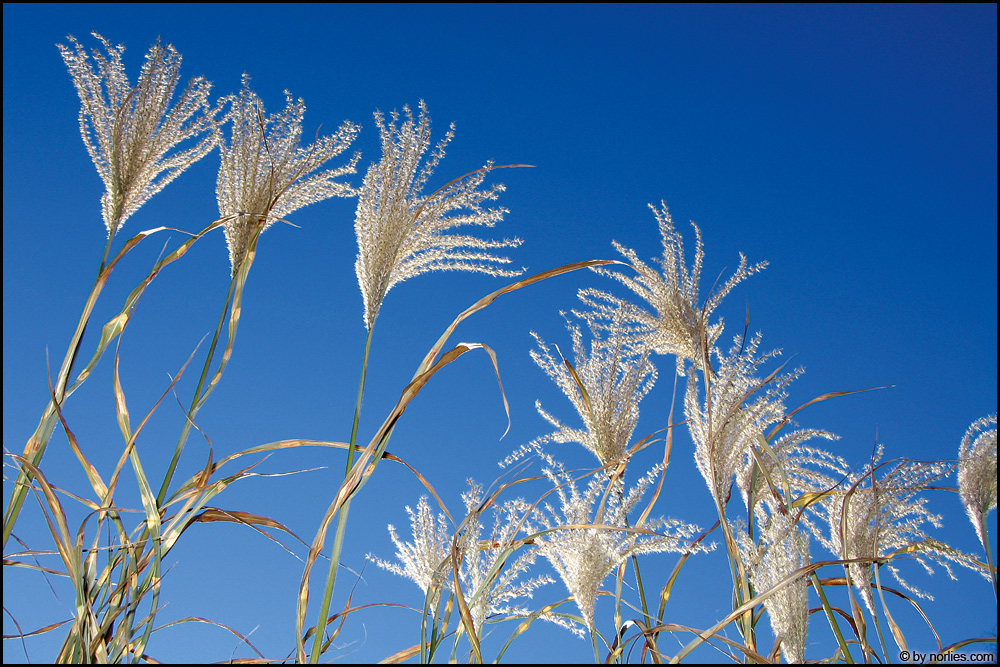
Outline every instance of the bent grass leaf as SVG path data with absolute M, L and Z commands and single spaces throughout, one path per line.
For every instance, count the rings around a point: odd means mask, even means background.
M 583 619 L 576 615 L 560 613 L 556 614 L 551 612 L 563 604 L 571 601 L 573 597 L 568 597 L 557 602 L 548 604 L 522 620 L 501 649 L 497 655 L 496 662 L 499 663 L 502 659 L 504 654 L 512 644 L 514 640 L 528 630 L 533 623 L 544 616 L 549 616 L 567 619 L 583 625 Z
M 125 307 L 103 327 L 101 338 L 91 360 L 72 385 L 67 386 L 73 364 L 78 354 L 83 335 L 99 296 L 117 263 L 142 240 L 155 233 L 173 228 L 159 227 L 141 232 L 128 240 L 115 256 L 107 265 L 103 263 L 86 302 L 57 378 L 54 399 L 49 402 L 35 431 L 25 446 L 23 457 L 37 467 L 43 456 L 56 421 L 56 406 L 61 404 L 87 379 L 113 338 L 122 330 L 138 298 L 163 267 L 182 257 L 195 242 L 210 231 L 222 225 L 226 220 L 216 220 L 156 264 L 151 272 L 132 292 L 126 300 Z M 30 479 L 21 471 L 11 496 L 4 520 L 3 546 L 7 542 L 19 515 Z
M 234 629 L 222 623 L 199 617 L 186 617 L 166 624 L 157 628 L 154 632 L 159 631 L 174 626 L 187 623 L 202 623 L 219 627 L 231 633 L 243 642 L 262 659 L 264 659 L 263 654 L 244 636 Z M 240 660 L 226 661 L 244 664 L 257 662 L 256 661 Z M 143 655 L 143 658 L 149 660 L 148 656 Z
M 671 659 L 671 664 L 678 663 L 700 645 L 713 638 L 729 643 L 724 637 L 718 637 L 718 633 L 731 623 L 750 611 L 757 605 L 762 603 L 784 588 L 795 583 L 804 576 L 809 575 L 830 564 L 841 564 L 845 561 L 817 561 L 792 572 L 776 583 L 774 587 L 767 591 L 757 594 L 735 609 L 721 621 L 711 628 L 702 632 L 692 631 L 696 636 L 683 650 Z M 732 645 L 749 656 L 750 649 L 734 644 Z M 764 658 L 751 651 L 754 657 Z M 653 630 L 661 630 L 666 629 L 661 627 Z
M 220 509 L 208 507 L 204 509 L 191 520 L 191 524 L 195 523 L 230 522 L 249 526 L 297 558 L 293 552 L 272 536 L 268 532 L 256 527 L 264 526 L 280 530 L 291 536 L 304 546 L 309 546 L 286 526 L 271 518 L 241 511 Z
M 393 427 L 408 405 L 430 378 L 439 370 L 473 348 L 463 343 L 438 358 L 451 335 L 460 323 L 473 314 L 488 306 L 501 296 L 545 279 L 584 268 L 609 264 L 622 264 L 614 260 L 588 260 L 554 268 L 512 283 L 485 296 L 458 315 L 424 357 L 411 381 L 404 390 L 400 398 L 344 481 L 322 520 L 310 550 L 300 585 L 296 615 L 297 641 L 297 659 L 302 662 L 306 661 L 303 633 L 309 594 L 309 580 L 312 568 L 323 548 L 328 530 L 336 513 L 358 490 L 366 477 L 369 462 L 381 456 Z M 475 343 L 476 347 L 486 347 Z
M 3 635 L 3 639 L 22 639 L 43 634 L 62 626 L 72 621 L 74 619 L 68 619 L 54 623 L 26 633 L 22 631 L 19 625 L 14 617 L 8 613 L 10 615 L 11 619 L 18 631 L 18 634 L 10 635 Z
M 900 590 L 885 586 L 881 586 L 879 590 L 907 601 L 917 612 L 922 618 L 928 627 L 935 639 L 938 653 L 945 652 L 941 640 L 939 633 L 921 605 L 914 598 Z M 841 577 L 826 578 L 821 580 L 823 586 L 848 586 L 847 578 Z M 833 561 L 833 562 L 841 565 L 842 561 Z M 874 588 L 877 586 L 873 583 L 870 587 Z M 841 611 L 849 619 L 845 612 Z M 858 633 L 856 627 L 854 632 Z
M 767 441 L 771 441 L 784 425 L 786 425 L 796 413 L 813 404 L 821 402 L 838 397 L 878 390 L 891 388 L 895 385 L 867 388 L 866 389 L 835 392 L 829 392 L 816 397 L 808 401 L 797 408 L 789 412 L 772 430 L 767 437 Z
M 616 260 L 588 260 L 586 261 L 573 263 L 554 268 L 512 283 L 489 294 L 482 298 L 458 315 L 428 352 L 419 366 L 414 378 L 429 369 L 458 325 L 470 316 L 488 306 L 501 296 L 535 283 L 552 277 L 585 268 L 610 264 L 624 264 Z
M 128 296 L 121 311 L 107 322 L 102 329 L 102 333 L 90 362 L 78 375 L 74 383 L 66 389 L 65 397 L 71 395 L 89 376 L 109 345 L 124 328 L 131 316 L 136 304 L 150 284 L 165 267 L 184 256 L 193 244 L 208 233 L 224 225 L 226 217 L 214 221 L 199 232 L 193 235 L 183 230 L 169 227 L 158 227 L 140 232 L 130 239 L 102 272 L 100 278 L 102 286 L 107 280 L 113 268 L 127 253 L 145 238 L 162 231 L 174 231 L 191 237 L 174 251 L 157 262 L 149 273 L 132 291 Z

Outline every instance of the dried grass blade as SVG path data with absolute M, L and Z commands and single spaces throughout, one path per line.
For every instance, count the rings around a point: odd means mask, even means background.
M 491 293 L 482 298 L 458 315 L 427 354 L 421 363 L 413 379 L 415 379 L 430 368 L 445 345 L 448 339 L 460 323 L 470 316 L 486 307 L 502 295 L 555 276 L 585 268 L 609 264 L 627 265 L 622 262 L 615 260 L 588 260 L 586 261 L 573 263 L 554 268 L 517 281 Z
M 421 645 L 419 644 L 397 652 L 381 660 L 378 664 L 397 664 L 405 661 L 420 653 L 421 649 Z
M 22 632 L 19 625 L 12 615 L 8 613 L 18 630 L 18 634 L 10 635 L 3 635 L 3 639 L 23 639 L 29 637 L 40 635 L 62 626 L 72 621 L 72 618 L 45 626 L 36 630 L 26 633 Z
M 921 616 L 925 622 L 935 638 L 939 653 L 945 652 L 939 634 L 920 604 L 914 599 L 902 591 L 886 586 L 882 586 L 881 590 L 909 602 Z M 846 578 L 840 577 L 838 578 L 826 578 L 821 581 L 824 586 L 848 586 L 848 582 Z M 846 616 L 846 612 L 840 612 Z M 867 560 L 865 559 L 856 559 L 859 560 Z
M 26 467 L 34 480 L 42 491 L 51 514 L 42 507 L 47 522 L 58 552 L 66 567 L 66 573 L 73 582 L 78 581 L 79 569 L 79 563 L 73 556 L 73 547 L 74 541 L 68 529 L 65 513 L 55 493 L 54 487 L 50 485 L 42 472 L 23 457 L 11 454 L 13 458 Z M 55 519 L 55 525 L 51 522 Z
M 194 357 L 195 351 L 188 358 L 166 388 L 154 405 L 144 417 L 135 433 L 126 436 L 127 444 L 115 468 L 106 491 L 102 498 L 102 506 L 109 508 L 112 504 L 112 498 L 117 486 L 121 471 L 124 467 L 126 459 L 130 457 L 134 448 L 136 439 L 159 406 L 180 379 L 188 365 Z M 125 402 L 124 393 L 121 389 L 120 379 L 118 375 L 118 352 L 116 351 L 114 372 L 116 407 L 119 400 L 119 392 L 121 392 L 120 402 L 124 408 Z M 125 420 L 126 426 L 128 417 L 126 408 Z M 122 423 L 121 416 L 118 424 Z
M 351 603 L 355 589 L 352 589 L 351 593 L 348 597 L 343 610 L 327 620 L 323 627 L 328 627 L 332 621 L 339 619 L 339 623 L 336 628 L 330 633 L 329 637 L 322 647 L 321 652 L 326 652 L 330 647 L 342 630 L 350 613 L 354 611 L 351 607 Z
M 508 639 L 497 655 L 496 663 L 499 663 L 502 659 L 503 655 L 517 637 L 527 631 L 534 622 L 543 616 L 549 615 L 552 610 L 569 601 L 573 598 L 566 598 L 561 601 L 549 604 L 533 613 L 522 621 Z M 583 624 L 582 618 L 566 614 L 552 614 L 555 616 L 573 619 L 582 624 Z
M 281 530 L 291 535 L 295 535 L 292 531 L 279 522 L 270 518 L 245 512 L 233 510 L 224 510 L 216 508 L 206 508 L 192 519 L 192 523 L 197 522 L 208 523 L 221 521 L 238 523 L 248 525 L 262 525 Z
M 876 566 L 875 571 L 876 589 L 877 589 L 884 613 L 895 641 L 900 651 L 908 651 L 907 643 L 901 629 L 893 618 L 885 601 L 880 576 L 880 568 Z
M 110 343 L 124 328 L 131 316 L 134 308 L 146 289 L 163 268 L 184 256 L 194 243 L 206 234 L 222 226 L 228 219 L 222 218 L 211 223 L 157 263 L 150 272 L 132 291 L 125 300 L 125 304 L 119 314 L 113 317 L 105 324 L 95 352 L 87 366 L 82 370 L 75 381 L 66 391 L 67 397 L 86 380 Z M 145 238 L 161 231 L 175 231 L 185 234 L 189 232 L 167 227 L 160 227 L 141 232 L 127 242 L 123 248 L 102 273 L 105 281 L 116 263 L 123 257 L 125 253 Z
M 858 390 L 854 390 L 838 392 L 829 392 L 821 395 L 814 398 L 788 413 L 773 429 L 767 438 L 770 441 L 791 419 L 796 413 L 813 404 L 825 401 L 833 398 L 883 389 L 892 388 L 893 384 L 889 386 L 875 387 Z
M 266 531 L 256 527 L 265 526 L 283 531 L 304 546 L 309 546 L 293 532 L 281 523 L 268 517 L 232 510 L 224 510 L 216 508 L 206 508 L 192 519 L 188 525 L 199 522 L 208 523 L 221 521 L 242 524 L 250 527 L 270 540 L 292 555 L 298 558 L 292 551 Z
M 350 446 L 349 443 L 345 443 L 333 441 L 322 441 L 298 439 L 289 439 L 265 444 L 250 448 L 233 454 L 222 459 L 214 465 L 213 472 L 226 463 L 236 459 L 245 455 L 297 447 L 331 447 L 335 448 L 346 449 Z M 355 447 L 360 451 L 361 447 Z
M 67 437 L 72 450 L 81 464 L 88 479 L 92 487 L 99 498 L 104 498 L 107 493 L 107 488 L 96 468 L 89 461 L 85 456 L 79 446 L 77 438 L 70 429 L 58 404 L 54 403 L 56 412 L 62 426 Z M 55 397 L 54 391 L 50 384 L 50 391 L 53 401 Z
M 723 636 L 718 636 L 718 629 L 714 633 L 709 630 L 703 631 L 673 623 L 669 623 L 650 628 L 649 632 L 658 634 L 662 632 L 685 632 L 697 635 L 696 641 L 708 634 L 708 636 L 702 643 L 708 643 L 729 658 L 734 657 L 711 644 L 711 639 L 717 640 L 742 653 L 753 661 L 759 664 L 768 664 L 767 658 L 735 641 Z M 669 664 L 678 664 L 687 648 L 681 653 L 669 659 Z
M 244 636 L 232 628 L 222 623 L 199 617 L 186 617 L 181 619 L 171 622 L 157 628 L 156 631 L 162 630 L 166 628 L 184 623 L 202 623 L 216 626 L 228 631 L 239 639 L 255 652 L 260 658 L 264 658 L 263 654 Z
M 991 644 L 996 645 L 998 640 L 996 636 L 988 637 L 971 638 L 957 642 L 941 649 L 939 649 L 938 653 L 949 653 L 969 645 L 976 644 Z
M 728 643 L 731 641 L 721 637 L 716 637 L 725 627 L 774 595 L 781 590 L 794 583 L 804 576 L 807 576 L 817 571 L 823 566 L 835 563 L 842 563 L 842 561 L 817 561 L 788 574 L 767 591 L 758 594 L 746 601 L 713 627 L 702 632 L 696 632 L 697 636 L 679 653 L 670 660 L 671 664 L 678 663 L 699 645 L 714 637 Z M 749 656 L 767 661 L 750 649 L 734 643 L 732 645 Z
M 467 634 L 473 654 L 479 664 L 483 663 L 480 642 L 473 618 L 460 581 L 461 553 L 458 543 L 460 533 L 465 525 L 475 513 L 470 513 L 456 530 L 452 540 L 452 546 L 450 555 L 453 585 L 452 589 L 459 611 L 461 623 L 459 634 L 463 631 Z M 504 558 L 497 558 L 498 562 Z M 458 640 L 456 636 L 456 649 Z
M 203 405 L 218 383 L 232 355 L 235 338 L 241 315 L 243 294 L 249 272 L 256 255 L 257 242 L 259 238 L 259 231 L 252 237 L 243 260 L 235 277 L 235 285 L 227 330 L 228 336 L 227 345 L 223 353 L 219 367 L 201 396 L 196 402 L 194 412 Z
M 106 324 L 99 346 L 91 361 L 72 385 L 67 387 L 70 374 L 79 350 L 83 335 L 99 296 L 117 262 L 121 259 L 145 237 L 168 228 L 162 227 L 142 232 L 126 242 L 110 263 L 105 265 L 103 261 L 80 318 L 63 362 L 56 384 L 55 399 L 48 404 L 37 428 L 26 444 L 23 456 L 36 467 L 43 456 L 55 424 L 54 417 L 56 405 L 60 404 L 85 380 L 110 342 L 110 337 L 106 339 L 103 334 L 108 333 Z M 3 545 L 5 546 L 22 507 L 30 480 L 21 471 L 11 496 L 4 519 Z M 130 296 L 123 313 L 130 312 L 129 302 L 133 301 L 162 267 L 183 255 L 194 241 L 225 222 L 225 219 L 215 221 L 169 256 L 157 264 L 153 271 Z M 105 250 L 105 258 L 111 242 L 110 237 Z
M 403 465 L 412 472 L 430 493 L 438 504 L 449 520 L 454 524 L 454 520 L 444 503 L 434 488 L 424 476 L 412 466 L 397 456 L 384 451 L 381 458 L 394 461 Z M 361 447 L 357 447 L 358 451 L 363 451 Z
M 832 630 L 838 642 L 840 652 L 843 654 L 845 660 L 849 665 L 854 663 L 847 644 L 844 638 L 833 612 L 836 611 L 850 623 L 854 631 L 856 632 L 852 617 L 841 609 L 832 607 L 829 602 L 825 593 L 823 584 L 815 572 L 810 574 L 810 582 L 820 598 L 822 606 Z
M 36 564 L 27 563 L 15 560 L 12 558 L 3 558 L 3 567 L 19 567 L 36 571 L 42 573 L 65 577 L 69 577 L 67 573 L 62 571 L 52 569 Z M 13 557 L 25 555 L 30 555 L 25 553 L 11 554 Z
M 303 634 L 309 595 L 309 580 L 312 568 L 322 551 L 330 524 L 337 513 L 360 488 L 369 474 L 367 470 L 378 449 L 378 457 L 384 450 L 388 437 L 396 422 L 424 385 L 441 369 L 454 361 L 470 350 L 485 346 L 477 344 L 460 344 L 442 356 L 427 370 L 417 375 L 404 389 L 400 398 L 371 441 L 365 448 L 344 481 L 322 520 L 307 557 L 299 591 L 296 619 L 297 627 L 297 654 L 300 662 L 306 662 Z
M 134 647 L 136 652 L 142 653 L 147 645 L 153 628 L 152 623 L 155 616 L 160 590 L 161 564 L 162 558 L 171 547 L 161 539 L 161 525 L 159 509 L 154 494 L 142 467 L 136 450 L 133 446 L 130 453 L 130 458 L 139 488 L 142 502 L 146 517 L 146 530 L 149 536 L 150 554 L 152 558 L 152 568 L 142 587 L 138 589 L 136 599 L 143 597 L 148 591 L 152 592 L 151 608 L 154 610 L 145 622 L 145 629 L 139 643 Z

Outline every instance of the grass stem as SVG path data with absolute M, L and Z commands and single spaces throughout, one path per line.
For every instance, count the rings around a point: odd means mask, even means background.
M 338 520 L 333 543 L 329 569 L 315 632 L 313 649 L 309 657 L 310 664 L 316 664 L 320 656 L 322 645 L 322 641 L 332 597 L 340 555 L 346 530 L 346 524 L 351 502 L 349 498 L 341 508 L 338 514 Z M 368 331 L 366 339 L 354 417 L 348 451 L 345 480 L 353 467 L 356 441 L 366 377 L 366 373 L 374 327 L 374 324 Z
M 184 426 L 157 496 L 157 505 L 162 506 L 169 486 L 196 415 L 204 401 L 201 392 L 208 374 L 222 329 L 226 320 L 226 316 L 229 311 L 236 282 L 235 274 L 230 283 L 225 303 L 223 308 L 196 388 L 193 396 L 191 406 L 187 414 Z

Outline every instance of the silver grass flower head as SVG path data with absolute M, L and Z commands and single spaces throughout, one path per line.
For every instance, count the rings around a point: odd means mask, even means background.
M 754 503 L 754 512 L 762 518 L 788 507 L 804 494 L 819 493 L 835 488 L 846 478 L 850 471 L 848 463 L 842 458 L 820 448 L 803 445 L 809 440 L 817 438 L 836 440 L 840 437 L 823 430 L 811 429 L 801 429 L 785 435 L 769 444 L 769 451 L 755 442 L 758 457 L 748 456 L 745 464 L 737 475 L 737 481 L 744 503 L 748 507 L 752 496 Z M 768 478 L 775 487 L 770 486 Z
M 959 450 L 958 479 L 960 496 L 980 540 L 985 546 L 984 519 L 997 505 L 997 416 L 994 414 L 978 420 L 971 425 L 962 440 Z M 992 424 L 993 429 L 987 428 Z
M 829 527 L 829 536 L 813 533 L 838 558 L 863 560 L 846 566 L 849 577 L 871 612 L 875 608 L 871 587 L 874 560 L 886 560 L 885 566 L 900 585 L 920 597 L 932 598 L 903 579 L 893 558 L 901 554 L 920 563 L 928 575 L 933 573 L 932 563 L 938 564 L 954 579 L 953 565 L 958 564 L 987 576 L 982 567 L 970 556 L 930 536 L 925 529 L 926 523 L 937 528 L 942 528 L 940 515 L 931 513 L 927 507 L 927 499 L 919 496 L 930 485 L 952 473 L 952 463 L 903 461 L 890 466 L 876 465 L 883 451 L 880 446 L 871 463 L 861 474 L 855 473 L 845 481 L 842 489 L 820 504 L 810 505 L 809 510 L 822 513 Z M 879 467 L 889 467 L 888 472 L 878 478 L 875 473 Z
M 771 515 L 764 523 L 759 544 L 754 544 L 749 540 L 746 530 L 735 531 L 742 558 L 748 567 L 750 579 L 757 594 L 763 594 L 781 584 L 781 589 L 764 602 L 775 638 L 781 641 L 782 652 L 788 664 L 804 664 L 809 612 L 808 587 L 803 575 L 789 582 L 783 580 L 811 563 L 808 536 L 798 529 L 791 514 L 779 512 Z
M 385 295 L 396 285 L 412 277 L 432 271 L 455 270 L 483 273 L 493 276 L 518 276 L 522 271 L 501 268 L 511 260 L 492 253 L 494 249 L 520 246 L 520 239 L 496 241 L 451 232 L 456 228 L 469 225 L 493 227 L 507 211 L 503 208 L 484 208 L 484 202 L 496 200 L 504 186 L 498 185 L 481 189 L 492 164 L 453 181 L 427 195 L 423 190 L 443 157 L 446 146 L 454 136 L 454 124 L 425 162 L 424 157 L 430 147 L 431 123 L 425 103 L 421 100 L 419 117 L 416 121 L 408 106 L 403 107 L 404 120 L 394 111 L 388 124 L 380 111 L 374 114 L 380 132 L 383 154 L 381 161 L 369 168 L 359 194 L 355 226 L 358 245 L 356 272 L 363 297 L 365 325 L 368 330 L 372 328 Z
M 754 377 L 760 366 L 781 352 L 775 351 L 755 357 L 761 338 L 758 334 L 744 345 L 738 338 L 727 356 L 717 351 L 718 369 L 716 375 L 706 374 L 710 384 L 707 393 L 700 391 L 697 377 L 693 372 L 688 378 L 685 399 L 685 410 L 689 431 L 694 442 L 696 464 L 714 498 L 723 505 L 728 501 L 735 475 L 745 468 L 750 448 L 754 447 L 766 429 L 784 418 L 785 409 L 783 402 L 787 394 L 786 388 L 801 372 L 775 376 L 766 383 Z
M 626 494 L 619 478 L 609 479 L 604 475 L 593 475 L 585 490 L 580 491 L 572 477 L 548 455 L 541 454 L 548 467 L 543 471 L 556 488 L 559 500 L 559 509 L 547 504 L 532 513 L 526 529 L 536 533 L 549 531 L 534 538 L 540 554 L 547 559 L 560 576 L 576 603 L 588 630 L 593 630 L 597 595 L 602 582 L 624 561 L 632 556 L 660 552 L 693 552 L 709 550 L 715 546 L 692 545 L 691 539 L 699 530 L 697 526 L 670 519 L 648 519 L 630 527 L 628 517 L 662 468 L 656 466 Z
M 527 548 L 511 563 L 506 562 L 512 552 L 520 546 L 515 542 L 525 508 L 523 502 L 512 502 L 495 508 L 493 531 L 485 537 L 479 507 L 482 501 L 482 488 L 469 479 L 470 490 L 462 495 L 467 513 L 463 534 L 458 538 L 459 578 L 478 635 L 490 615 L 527 616 L 531 613 L 522 607 L 508 604 L 522 598 L 531 598 L 535 589 L 554 580 L 546 576 L 520 580 L 534 563 L 537 555 L 535 548 Z M 406 507 L 411 519 L 413 542 L 403 542 L 389 525 L 390 535 L 397 549 L 398 564 L 369 555 L 368 559 L 385 569 L 410 579 L 419 585 L 425 594 L 432 592 L 431 606 L 436 607 L 442 592 L 452 590 L 452 531 L 444 514 L 434 517 L 426 496 L 418 501 L 416 513 Z
M 399 537 L 394 526 L 388 526 L 391 539 L 397 550 L 398 563 L 383 560 L 369 554 L 368 559 L 384 569 L 414 581 L 425 594 L 433 592 L 434 596 L 430 606 L 435 607 L 442 591 L 450 589 L 448 561 L 451 550 L 451 532 L 446 518 L 442 513 L 435 519 L 426 496 L 419 498 L 416 512 L 407 506 L 406 511 L 410 518 L 413 542 L 403 542 Z
M 537 333 L 531 332 L 539 347 L 531 352 L 531 357 L 559 387 L 572 403 L 583 423 L 582 429 L 565 426 L 536 402 L 536 409 L 557 431 L 534 441 L 529 448 L 537 450 L 547 442 L 578 443 L 595 455 L 603 466 L 623 458 L 639 418 L 639 404 L 655 383 L 656 373 L 647 351 L 637 355 L 630 352 L 622 329 L 611 326 L 601 337 L 601 332 L 591 329 L 593 335 L 588 353 L 579 326 L 567 319 L 567 327 L 571 333 L 574 359 L 572 372 L 557 347 L 558 359 Z
M 244 75 L 242 88 L 224 119 L 232 130 L 229 141 L 217 130 L 221 159 L 217 182 L 217 198 L 220 215 L 227 219 L 224 228 L 233 274 L 237 272 L 252 237 L 302 207 L 336 196 L 352 196 L 357 193 L 350 185 L 336 180 L 342 176 L 356 172 L 357 154 L 345 165 L 314 173 L 332 159 L 346 150 L 357 136 L 359 127 L 346 120 L 335 134 L 317 138 L 310 146 L 300 146 L 305 106 L 302 99 L 294 100 L 286 90 L 286 108 L 280 113 L 266 117 L 261 99 L 249 88 L 249 77 Z
M 462 496 L 469 519 L 461 539 L 462 559 L 460 578 L 476 631 L 480 635 L 487 618 L 494 615 L 509 617 L 526 617 L 531 613 L 522 606 L 509 606 L 511 602 L 524 598 L 531 599 L 536 588 L 554 581 L 551 577 L 544 576 L 518 581 L 536 561 L 537 548 L 522 548 L 522 553 L 509 564 L 505 563 L 513 550 L 523 523 L 522 518 L 526 508 L 522 501 L 513 501 L 495 508 L 493 532 L 485 536 L 479 508 L 482 502 L 482 487 L 468 479 L 470 489 Z M 542 616 L 548 620 L 559 622 L 554 617 Z
M 208 101 L 211 84 L 200 77 L 192 79 L 175 104 L 171 104 L 180 75 L 181 56 L 172 45 L 162 46 L 159 41 L 149 49 L 135 87 L 129 80 L 122 61 L 123 46 L 115 46 L 97 33 L 92 34 L 103 44 L 107 56 L 94 49 L 90 57 L 79 42 L 70 35 L 71 47 L 57 45 L 73 79 L 81 104 L 79 119 L 83 140 L 105 186 L 102 202 L 102 214 L 109 236 L 113 236 L 127 218 L 192 164 L 210 152 L 216 142 L 213 132 L 219 107 L 211 108 Z M 189 139 L 196 143 L 182 150 L 173 149 Z
M 725 327 L 723 321 L 711 322 L 711 315 L 728 293 L 741 281 L 767 267 L 767 261 L 748 266 L 746 257 L 740 254 L 740 263 L 735 273 L 699 307 L 699 288 L 704 252 L 700 229 L 692 222 L 696 236 L 695 257 L 690 270 L 686 262 L 682 235 L 675 228 L 665 202 L 661 202 L 661 209 L 649 205 L 657 219 L 664 248 L 658 269 L 642 262 L 634 251 L 614 242 L 614 246 L 626 259 L 638 275 L 634 277 L 604 268 L 594 268 L 597 272 L 619 281 L 652 307 L 650 311 L 603 291 L 588 288 L 580 291 L 579 297 L 591 310 L 587 316 L 597 320 L 613 320 L 619 310 L 625 310 L 635 345 L 648 347 L 658 354 L 670 354 L 676 357 L 678 374 L 685 375 L 685 361 L 690 361 L 697 369 L 705 366 L 706 350 L 710 352 Z

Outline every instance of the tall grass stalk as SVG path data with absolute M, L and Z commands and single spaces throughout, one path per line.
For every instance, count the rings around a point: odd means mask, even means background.
M 819 597 L 824 611 L 826 615 L 832 630 L 837 640 L 841 653 L 848 664 L 854 664 L 854 661 L 839 625 L 834 614 L 834 612 L 827 598 L 824 587 L 816 573 L 812 572 L 810 575 L 810 580 L 814 589 Z
M 986 561 L 993 587 L 995 599 L 997 597 L 997 568 L 994 563 L 993 556 L 990 546 L 989 531 L 985 521 L 981 521 L 981 530 L 984 537 L 983 544 L 986 557 Z
M 394 285 L 423 273 L 438 270 L 461 270 L 497 276 L 514 276 L 521 272 L 497 268 L 511 260 L 489 253 L 492 249 L 519 245 L 521 241 L 485 241 L 478 238 L 446 233 L 458 225 L 494 226 L 507 210 L 482 208 L 483 202 L 496 199 L 503 186 L 480 189 L 493 164 L 453 179 L 426 196 L 421 191 L 444 156 L 445 148 L 455 134 L 453 126 L 425 163 L 423 158 L 430 146 L 431 123 L 426 105 L 421 101 L 419 119 L 415 119 L 409 108 L 404 106 L 405 121 L 394 111 L 388 124 L 380 112 L 375 114 L 383 149 L 382 159 L 370 167 L 359 192 L 355 226 L 359 252 L 355 266 L 363 300 L 367 335 L 344 480 L 339 493 L 314 544 L 320 544 L 333 511 L 338 513 L 330 565 L 324 588 L 310 662 L 318 662 L 352 498 L 377 465 L 391 435 L 392 425 L 388 419 L 365 453 L 373 453 L 370 470 L 362 467 L 365 457 L 355 465 L 354 454 L 373 330 L 386 294 Z M 302 637 L 303 594 L 307 595 L 309 564 L 300 591 L 299 623 L 297 640 L 299 660 L 305 659 Z M 426 357 L 411 382 L 412 387 L 423 374 L 429 379 L 438 366 L 428 366 Z M 453 210 L 469 210 L 469 214 L 449 215 Z
M 617 263 L 613 260 L 587 260 L 550 269 L 507 285 L 483 297 L 459 314 L 446 329 L 423 358 L 410 382 L 404 389 L 398 401 L 352 467 L 323 518 L 311 545 L 300 584 L 296 616 L 296 654 L 300 663 L 315 659 L 305 653 L 305 618 L 309 597 L 309 581 L 313 566 L 322 551 L 330 524 L 340 510 L 356 493 L 373 472 L 384 451 L 395 424 L 424 385 L 440 370 L 473 349 L 484 349 L 490 356 L 499 380 L 499 371 L 493 351 L 480 343 L 460 343 L 447 352 L 442 352 L 458 325 L 472 315 L 490 305 L 501 296 L 553 277 L 585 268 Z M 504 407 L 508 410 L 506 395 L 503 395 Z M 324 617 L 316 627 L 327 622 Z
M 346 525 L 351 501 L 349 497 L 340 509 L 332 547 L 329 569 L 319 612 L 312 652 L 309 657 L 311 664 L 316 664 L 321 654 L 322 641 L 333 593 L 340 556 L 346 531 Z M 356 443 L 370 350 L 374 326 L 374 320 L 367 332 L 355 409 L 349 444 L 345 474 L 345 481 L 353 467 Z
M 214 385 L 210 385 L 202 396 L 201 391 L 208 374 L 217 344 L 229 310 L 236 282 L 236 276 L 233 276 L 219 320 L 206 355 L 206 359 L 192 398 L 191 406 L 185 415 L 186 419 L 170 462 L 156 497 L 157 504 L 162 505 L 165 499 L 170 483 L 198 411 Z

